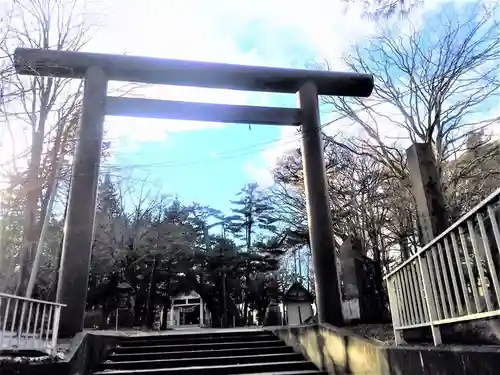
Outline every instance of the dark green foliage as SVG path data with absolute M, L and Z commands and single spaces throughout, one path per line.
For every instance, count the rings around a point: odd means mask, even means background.
M 259 232 L 276 232 L 276 220 L 271 214 L 273 210 L 272 206 L 266 203 L 266 198 L 262 192 L 258 190 L 258 185 L 255 183 L 248 183 L 237 195 L 239 199 L 231 202 L 236 207 L 232 209 L 234 216 L 230 217 L 230 231 L 239 239 L 244 239 L 247 251 L 251 251 L 253 235 Z
M 170 200 L 164 197 L 155 199 L 144 196 L 135 197 L 136 204 L 123 204 L 126 198 L 109 176 L 105 176 L 99 188 L 96 218 L 96 228 L 88 295 L 88 308 L 102 311 L 101 327 L 113 313 L 119 298 L 117 285 L 124 280 L 132 286 L 134 300 L 133 307 L 135 324 L 151 327 L 160 309 L 169 309 L 170 297 L 193 290 L 200 294 L 210 310 L 214 326 L 242 325 L 251 319 L 248 311 L 255 311 L 258 322 L 262 324 L 265 312 L 271 298 L 279 301 L 280 295 L 279 281 L 272 277 L 279 267 L 279 260 L 283 253 L 279 241 L 273 233 L 276 229 L 271 207 L 265 204 L 264 197 L 255 184 L 248 184 L 240 193 L 233 216 L 224 216 L 219 210 L 197 204 L 186 206 L 177 198 Z M 245 246 L 238 246 L 237 241 L 245 239 Z M 215 233 L 221 227 L 221 235 Z M 259 241 L 253 241 L 253 237 L 258 237 Z

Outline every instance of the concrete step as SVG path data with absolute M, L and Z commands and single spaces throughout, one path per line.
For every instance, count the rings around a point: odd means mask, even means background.
M 246 375 L 327 375 L 327 373 L 319 371 L 320 370 L 300 370 L 298 371 L 288 371 L 272 372 L 248 374 Z M 234 375 L 232 374 L 227 374 L 230 375 Z
M 159 345 L 152 344 L 141 346 L 117 347 L 109 350 L 109 354 L 119 354 L 142 353 L 149 353 L 168 352 L 181 351 L 204 350 L 214 350 L 230 348 L 242 348 L 249 347 L 247 348 L 270 347 L 281 347 L 286 345 L 283 342 L 276 339 L 271 341 L 267 340 L 261 341 L 239 341 L 235 342 L 213 343 L 182 344 L 168 345 L 163 344 Z
M 279 339 L 272 334 L 266 333 L 253 333 L 255 334 L 235 335 L 228 336 L 222 335 L 202 335 L 187 337 L 184 335 L 158 336 L 151 336 L 146 338 L 130 340 L 131 339 L 120 340 L 119 347 L 130 347 L 150 345 L 171 345 L 213 343 L 220 343 L 239 342 L 243 341 L 247 342 L 254 341 L 275 341 Z
M 146 339 L 151 340 L 168 338 L 175 337 L 183 337 L 187 338 L 200 337 L 235 337 L 233 336 L 241 337 L 257 335 L 261 334 L 269 335 L 273 335 L 272 331 L 267 331 L 263 329 L 245 330 L 214 330 L 210 329 L 204 330 L 201 329 L 193 332 L 189 331 L 178 331 L 174 330 L 159 334 L 141 335 L 129 336 L 123 337 L 122 341 L 141 341 Z
M 285 346 L 272 346 L 252 347 L 244 346 L 246 347 L 236 348 L 230 347 L 230 348 L 202 350 L 188 350 L 184 351 L 162 352 L 130 353 L 124 353 L 112 354 L 108 356 L 108 359 L 112 361 L 123 361 L 146 360 L 164 359 L 187 358 L 198 358 L 220 356 L 256 355 L 270 353 L 294 353 L 293 348 Z
M 303 371 L 308 371 L 313 374 L 320 374 L 312 363 L 304 361 L 285 361 L 283 362 L 257 363 L 245 364 L 237 364 L 208 366 L 193 366 L 177 368 L 138 369 L 116 370 L 105 370 L 94 373 L 94 375 L 132 375 L 136 374 L 153 375 L 159 375 L 163 374 L 172 375 L 208 375 L 224 375 L 257 374 L 271 373 L 272 374 L 281 374 L 280 372 Z
M 225 365 L 235 365 L 255 363 L 277 362 L 294 361 L 304 361 L 303 355 L 296 353 L 270 353 L 251 356 L 246 355 L 193 358 L 159 359 L 155 360 L 118 361 L 107 361 L 102 364 L 100 369 L 143 369 L 166 368 L 177 368 L 197 366 L 201 366 L 205 367 Z

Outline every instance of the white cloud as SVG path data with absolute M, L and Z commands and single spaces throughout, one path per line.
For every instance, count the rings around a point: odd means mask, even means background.
M 184 2 L 180 6 L 178 2 L 145 0 L 140 3 L 130 0 L 125 2 L 113 2 L 108 12 L 110 16 L 87 47 L 90 51 L 188 59 L 257 65 L 271 65 L 280 66 L 292 64 L 293 57 L 284 56 L 283 45 L 288 44 L 292 53 L 299 38 L 314 49 L 331 45 L 325 51 L 343 51 L 347 39 L 335 37 L 335 30 L 347 34 L 357 34 L 359 29 L 349 19 L 355 12 L 344 14 L 344 5 L 340 3 L 314 0 L 306 9 L 298 3 L 294 5 L 281 0 L 267 1 L 246 1 L 235 3 L 231 1 L 218 0 L 205 4 L 194 0 Z M 168 139 L 168 132 L 186 131 L 221 125 L 216 124 L 109 117 L 106 128 L 108 138 L 120 140 L 115 142 L 120 149 L 133 148 L 140 142 L 163 142 Z M 258 95 L 242 92 L 161 86 L 150 87 L 134 90 L 134 94 L 152 98 L 215 103 L 246 104 L 258 102 L 263 105 L 270 103 L 272 95 L 266 94 Z M 241 48 L 242 38 L 257 35 L 261 38 L 255 48 Z M 264 34 L 257 34 L 257 30 L 251 27 L 256 23 L 260 25 Z M 298 61 L 302 68 L 305 61 Z M 332 17 L 337 14 L 342 16 Z
M 296 127 L 288 126 L 281 128 L 280 139 L 270 147 L 266 149 L 253 160 L 245 164 L 243 168 L 246 173 L 263 188 L 272 185 L 273 181 L 271 173 L 272 168 L 276 165 L 277 161 L 286 153 L 300 147 L 300 143 L 301 139 Z
M 355 44 L 372 35 L 382 23 L 386 23 L 400 33 L 409 28 L 409 21 L 395 17 L 375 25 L 364 19 L 360 8 L 352 8 L 346 13 L 342 13 L 341 5 L 336 2 L 323 3 L 319 1 L 311 1 L 312 5 L 299 17 L 283 17 L 272 25 L 278 28 L 285 27 L 292 28 L 291 23 L 287 25 L 287 20 L 301 19 L 295 29 L 296 33 L 301 33 L 306 37 L 300 41 L 306 44 L 317 60 L 327 59 L 334 70 L 346 70 L 341 57 Z M 260 179 L 268 184 L 270 172 L 284 151 L 300 147 L 300 139 L 290 141 L 289 131 L 284 128 L 281 138 L 276 144 L 271 146 L 254 160 L 245 165 L 245 169 L 253 179 Z M 379 131 L 386 142 L 393 144 L 397 142 L 402 147 L 406 147 L 410 144 L 408 133 L 396 125 L 396 120 L 400 123 L 404 122 L 400 111 L 394 108 L 390 103 L 378 105 L 378 111 L 386 115 L 376 120 L 380 127 Z M 413 11 L 410 18 L 414 28 L 422 27 L 429 13 L 438 11 L 443 5 L 453 3 L 459 8 L 469 3 L 476 2 L 478 0 L 436 0 L 426 2 L 420 7 Z M 359 125 L 353 124 L 351 120 L 342 119 L 325 128 L 325 132 L 332 135 L 340 133 L 345 135 L 368 137 Z M 318 22 L 307 22 L 314 19 L 310 14 L 320 9 L 322 14 L 316 15 Z M 486 4 L 495 4 L 498 0 L 482 0 Z M 323 124 L 335 115 L 323 116 Z M 500 131 L 493 126 L 493 132 L 500 135 Z M 332 18 L 332 14 L 341 16 Z M 279 49 L 278 43 L 274 46 Z M 273 24 L 273 19 L 268 21 Z M 269 43 L 273 42 L 272 37 Z M 292 7 L 292 12 L 296 9 Z
M 98 4 L 96 9 L 88 11 L 96 13 L 100 12 L 99 27 L 86 47 L 87 51 L 187 59 L 245 64 L 282 66 L 293 65 L 300 67 L 312 58 L 327 58 L 335 70 L 345 70 L 341 58 L 352 45 L 374 32 L 375 25 L 362 18 L 361 2 L 347 7 L 344 1 L 310 0 L 306 3 L 281 0 L 215 0 L 208 2 L 193 0 L 159 0 L 113 0 Z M 114 140 L 117 148 L 130 150 L 144 142 L 168 142 L 168 132 L 193 131 L 208 127 L 221 127 L 221 124 L 109 117 L 106 122 L 107 138 Z M 257 96 L 242 92 L 166 86 L 151 86 L 135 90 L 134 94 L 153 98 L 218 103 L 241 104 L 265 104 L 270 102 L 272 95 L 264 94 Z M 255 161 L 245 166 L 245 170 L 253 177 L 269 182 L 269 169 L 284 151 L 300 146 L 299 138 L 295 136 L 293 128 L 284 127 L 279 142 L 263 152 Z M 332 131 L 351 129 L 349 123 L 342 121 L 331 127 Z M 424 11 L 432 8 L 448 0 L 426 1 Z M 247 48 L 241 48 L 245 38 L 249 39 Z M 468 2 L 473 0 L 455 0 L 462 2 Z
M 273 183 L 273 179 L 269 169 L 262 169 L 262 167 L 258 167 L 256 163 L 248 163 L 243 165 L 244 172 L 248 175 L 250 180 L 258 183 L 260 188 L 265 188 L 271 186 Z
M 87 48 L 92 51 L 199 60 L 258 65 L 273 65 L 277 66 L 296 65 L 302 68 L 309 56 L 301 56 L 301 45 L 307 54 L 311 51 L 332 61 L 336 69 L 342 69 L 340 58 L 349 46 L 372 30 L 372 25 L 365 23 L 360 27 L 362 8 L 358 6 L 347 7 L 342 1 L 311 0 L 307 5 L 280 0 L 248 0 L 236 2 L 227 0 L 204 2 L 189 0 L 182 2 L 167 0 L 160 2 L 153 0 L 119 2 L 115 0 L 109 7 L 107 19 Z M 169 132 L 183 130 L 197 130 L 202 125 L 173 122 L 154 122 L 142 119 L 139 127 L 123 124 L 135 122 L 128 119 L 111 118 L 107 121 L 114 137 L 127 139 L 128 143 L 165 140 Z M 255 94 L 190 88 L 168 87 L 162 86 L 142 90 L 143 95 L 154 98 L 236 104 L 245 104 L 255 100 Z M 246 38 L 257 38 L 256 43 L 250 43 L 246 49 L 240 45 Z M 260 105 L 269 103 L 271 95 L 260 97 Z
M 220 123 L 191 121 L 186 121 L 142 118 L 132 117 L 120 117 L 110 116 L 106 118 L 106 138 L 112 141 L 112 147 L 131 152 L 140 144 L 146 142 L 155 142 L 164 143 L 168 138 L 168 133 L 194 131 L 212 128 L 222 128 L 224 125 Z M 151 99 L 174 100 L 178 101 L 235 104 L 240 105 L 247 104 L 248 100 L 248 94 L 240 91 L 218 90 L 202 89 L 186 87 L 179 87 L 155 85 L 151 85 L 133 90 L 133 96 L 146 97 Z
M 294 38 L 299 40 L 295 47 L 300 51 L 301 44 L 310 54 L 303 59 L 327 59 L 331 64 L 332 70 L 345 70 L 342 57 L 354 44 L 374 32 L 374 25 L 363 18 L 361 7 L 357 6 L 346 7 L 344 2 L 314 0 L 307 3 L 307 7 L 285 3 L 280 1 L 270 2 L 270 8 L 255 16 L 264 19 L 269 30 L 279 35 L 281 30 L 286 30 L 289 34 L 289 38 Z M 267 185 L 273 182 L 269 172 L 276 164 L 277 160 L 286 152 L 300 147 L 300 137 L 297 133 L 295 128 L 285 126 L 281 131 L 280 140 L 267 149 L 260 155 L 244 166 L 245 171 L 262 185 Z M 273 37 L 273 33 L 269 32 L 269 39 L 261 42 L 265 51 L 280 51 L 281 40 Z M 273 17 L 275 13 L 283 12 L 282 17 Z M 302 64 L 308 61 L 303 60 Z
M 216 1 L 209 4 L 195 1 L 186 1 L 181 4 L 168 0 L 160 2 L 151 0 L 146 0 L 139 2 L 131 0 L 123 1 L 116 0 L 106 6 L 109 17 L 103 20 L 103 24 L 86 47 L 87 51 L 106 53 L 111 53 L 194 60 L 261 65 L 265 63 L 255 51 L 241 52 L 231 30 L 223 27 L 218 11 L 225 6 L 224 1 Z M 108 117 L 106 126 L 108 138 L 115 140 L 115 146 L 122 150 L 126 148 L 130 150 L 135 148 L 139 142 L 164 142 L 170 132 L 189 131 L 222 126 L 221 124 L 181 121 L 174 121 L 113 117 Z M 133 90 L 133 95 L 157 99 L 234 104 L 247 104 L 253 100 L 248 93 L 235 91 L 154 85 L 150 85 Z M 111 83 L 110 92 L 121 85 Z

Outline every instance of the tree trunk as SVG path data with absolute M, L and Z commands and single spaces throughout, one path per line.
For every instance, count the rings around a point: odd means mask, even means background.
M 375 307 L 378 311 L 378 316 L 385 320 L 385 317 L 387 317 L 386 304 L 386 295 L 384 287 L 383 278 L 383 271 L 382 266 L 381 251 L 380 246 L 377 240 L 378 238 L 376 230 L 372 229 L 369 234 L 372 242 L 374 244 L 373 248 L 374 262 L 374 285 L 376 292 L 376 300 L 372 302 L 374 302 Z
M 145 323 L 146 327 L 151 328 L 153 327 L 154 319 L 155 308 L 154 301 L 155 303 L 156 289 L 155 275 L 159 262 L 159 257 L 156 255 L 155 259 L 150 277 L 149 289 L 146 304 L 146 316 Z
M 247 261 L 247 267 L 245 278 L 245 287 L 246 285 L 245 292 L 244 300 L 243 315 L 243 319 L 244 325 L 247 325 L 248 309 L 248 297 L 247 292 L 250 280 L 249 279 L 250 275 L 249 268 L 250 266 Z
M 26 290 L 31 269 L 34 254 L 36 250 L 39 230 L 37 220 L 39 191 L 41 190 L 39 176 L 41 160 L 41 155 L 43 147 L 43 139 L 44 133 L 42 127 L 41 131 L 34 131 L 32 137 L 32 142 L 29 171 L 28 172 L 24 225 L 24 244 L 21 251 L 19 263 L 20 267 L 18 277 L 18 281 L 16 289 L 16 295 L 24 295 Z
M 223 308 L 223 315 L 224 327 L 227 328 L 228 326 L 228 320 L 227 299 L 226 280 L 226 273 L 224 270 L 222 273 L 222 280 Z
M 51 106 L 50 100 L 54 84 L 54 78 L 46 78 L 42 77 L 37 80 L 33 80 L 31 84 L 31 89 L 34 97 L 31 106 L 32 111 L 30 115 L 32 130 L 32 140 L 27 183 L 27 190 L 25 211 L 24 234 L 24 245 L 20 255 L 20 269 L 16 293 L 18 295 L 24 295 L 27 287 L 29 277 L 31 270 L 31 266 L 36 248 L 40 231 L 39 224 L 37 220 L 39 198 L 42 187 L 39 179 L 45 133 L 45 127 Z M 35 99 L 38 95 L 39 104 Z M 45 37 L 44 42 L 48 42 Z

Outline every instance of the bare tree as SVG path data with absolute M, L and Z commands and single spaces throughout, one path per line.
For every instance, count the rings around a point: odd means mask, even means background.
M 373 273 L 370 279 L 374 284 L 380 310 L 382 312 L 385 299 L 382 275 L 394 261 L 409 256 L 417 237 L 412 225 L 415 216 L 411 210 L 413 206 L 408 204 L 408 194 L 401 194 L 401 185 L 388 168 L 374 159 L 358 154 L 332 137 L 324 135 L 324 150 L 329 198 L 332 220 L 332 227 L 338 250 L 343 242 L 351 238 L 359 239 L 361 243 L 361 255 L 372 259 Z M 303 173 L 301 169 L 301 158 L 300 149 L 284 157 L 274 171 L 275 185 L 270 189 L 268 201 L 274 205 L 275 213 L 281 224 L 292 232 L 301 230 L 307 240 L 307 225 Z M 302 275 L 302 260 L 300 248 L 307 246 L 307 241 L 297 241 L 295 237 L 294 241 L 288 244 L 293 251 L 292 266 L 288 265 L 295 277 Z
M 9 78 L 9 95 L 15 99 L 3 107 L 6 123 L 18 138 L 27 137 L 27 150 L 15 151 L 12 160 L 23 160 L 22 165 L 28 165 L 27 172 L 15 171 L 22 176 L 25 199 L 24 245 L 19 257 L 20 271 L 18 275 L 17 294 L 24 293 L 41 228 L 41 218 L 45 217 L 45 213 L 60 160 L 72 150 L 81 100 L 82 83 L 66 79 L 58 79 L 50 77 L 26 77 L 13 74 Z M 80 1 L 76 0 L 62 2 L 57 0 L 15 0 L 13 3 L 10 24 L 5 41 L 1 46 L 3 57 L 13 66 L 11 51 L 17 47 L 78 51 L 85 45 L 88 37 L 88 29 L 80 12 Z
M 439 168 L 457 152 L 463 150 L 470 131 L 489 130 L 500 118 L 497 105 L 500 94 L 500 70 L 498 62 L 500 57 L 499 5 L 484 5 L 480 2 L 459 7 L 447 6 L 427 16 L 423 25 L 417 26 L 409 19 L 406 25 L 399 25 L 382 30 L 379 35 L 356 47 L 344 60 L 351 70 L 372 73 L 377 84 L 370 99 L 350 98 L 327 98 L 326 102 L 339 114 L 348 118 L 361 127 L 367 136 L 360 143 L 363 148 L 399 175 L 404 178 L 404 155 L 401 151 L 401 140 L 429 143 L 434 147 Z M 400 133 L 394 141 L 386 135 Z
M 395 15 L 399 15 L 406 16 L 411 11 L 417 7 L 423 5 L 424 0 L 344 0 L 344 2 L 354 4 L 360 4 L 362 5 L 367 16 L 373 19 L 388 18 Z
M 6 107 L 15 97 L 16 92 L 11 92 L 10 87 L 10 82 L 14 73 L 14 69 L 10 62 L 9 56 L 4 54 L 0 54 L 0 149 L 5 149 L 5 146 L 15 147 L 14 143 L 15 140 L 13 136 L 11 128 L 6 115 Z M 6 46 L 8 41 L 9 34 L 11 26 L 12 12 L 12 5 L 4 3 L 0 4 L 0 46 Z M 5 159 L 0 161 L 4 163 Z M 4 155 L 5 151 L 1 153 Z

